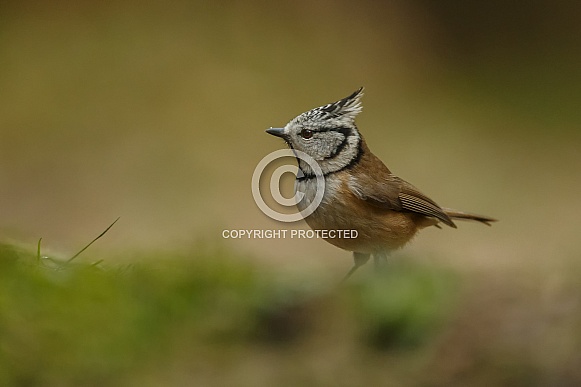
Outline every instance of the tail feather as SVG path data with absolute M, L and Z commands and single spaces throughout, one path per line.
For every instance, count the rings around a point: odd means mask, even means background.
M 473 214 L 447 208 L 441 208 L 451 219 L 458 220 L 470 220 L 475 221 L 491 226 L 490 222 L 495 222 L 498 220 L 490 217 Z

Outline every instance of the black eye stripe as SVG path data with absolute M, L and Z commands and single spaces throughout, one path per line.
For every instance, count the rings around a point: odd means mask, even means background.
M 315 130 L 312 131 L 317 132 L 325 132 L 334 131 L 343 134 L 343 136 L 347 137 L 353 134 L 353 133 L 351 128 L 343 127 L 338 127 L 334 128 L 323 128 Z

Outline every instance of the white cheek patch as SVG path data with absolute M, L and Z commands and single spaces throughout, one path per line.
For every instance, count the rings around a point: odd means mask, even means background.
M 326 159 L 330 159 L 335 157 L 339 155 L 344 149 L 348 144 L 349 138 L 350 137 L 345 137 L 344 135 L 340 134 L 341 135 L 334 138 L 334 143 L 332 148 L 328 154 L 325 158 Z

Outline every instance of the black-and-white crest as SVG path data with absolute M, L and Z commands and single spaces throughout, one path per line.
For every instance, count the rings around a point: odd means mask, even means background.
M 355 118 L 362 110 L 361 98 L 363 95 L 364 88 L 362 87 L 350 95 L 338 101 L 319 107 L 313 109 L 302 114 L 295 118 L 295 120 L 300 121 L 316 120 L 335 119 L 342 121 L 346 124 L 351 124 L 354 122 Z

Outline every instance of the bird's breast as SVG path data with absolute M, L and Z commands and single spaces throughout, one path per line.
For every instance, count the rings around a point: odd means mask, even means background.
M 383 250 L 392 250 L 402 247 L 411 239 L 418 229 L 416 220 L 413 214 L 377 207 L 355 196 L 349 189 L 343 176 L 335 174 L 325 178 L 324 194 L 320 203 L 314 212 L 305 218 L 308 225 L 314 230 L 356 230 L 357 238 L 342 239 L 344 238 L 325 239 L 330 243 L 343 249 L 365 253 Z M 306 209 L 315 199 L 317 191 L 322 188 L 316 184 L 316 179 L 297 181 L 296 190 L 304 193 L 303 200 L 297 205 L 300 211 Z

